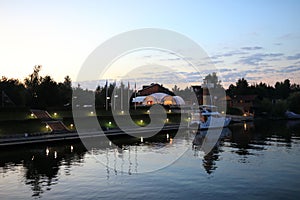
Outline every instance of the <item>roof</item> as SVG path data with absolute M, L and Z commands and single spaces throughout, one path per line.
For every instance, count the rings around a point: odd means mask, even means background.
M 140 96 L 133 98 L 132 102 L 135 103 L 139 103 L 143 102 L 146 97 L 147 96 Z
M 155 83 L 155 85 L 153 82 L 152 84 L 147 86 L 143 86 L 143 89 L 139 90 L 138 93 L 140 95 L 147 96 L 145 95 L 150 95 L 154 93 L 166 93 L 166 94 L 174 96 L 175 94 L 173 92 L 159 84 Z

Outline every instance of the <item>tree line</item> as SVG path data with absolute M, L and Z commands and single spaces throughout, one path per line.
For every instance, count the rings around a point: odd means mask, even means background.
M 40 74 L 41 67 L 42 66 L 38 65 L 33 68 L 33 73 L 26 77 L 23 82 L 17 79 L 11 78 L 9 79 L 3 76 L 0 81 L 1 103 L 1 107 L 13 107 L 11 106 L 20 107 L 41 108 L 52 107 L 62 107 L 70 104 L 71 100 L 72 93 L 71 80 L 69 76 L 65 77 L 63 82 L 58 83 L 49 76 L 42 77 Z
M 24 79 L 23 82 L 17 79 L 2 77 L 0 81 L 0 90 L 1 94 L 0 103 L 1 107 L 10 107 L 12 106 L 21 107 L 40 108 L 45 109 L 51 107 L 71 107 L 72 101 L 72 91 L 76 93 L 80 97 L 84 97 L 87 103 L 95 100 L 95 105 L 100 108 L 103 108 L 122 105 L 121 100 L 121 95 L 124 102 L 128 101 L 133 98 L 134 90 L 130 89 L 130 87 L 121 82 L 118 87 L 115 82 L 109 84 L 107 83 L 101 87 L 100 85 L 93 91 L 81 88 L 79 84 L 75 87 L 72 87 L 72 83 L 70 77 L 66 76 L 63 82 L 56 82 L 51 76 L 40 76 L 41 66 L 39 65 L 34 67 L 33 72 Z M 289 79 L 287 79 L 282 82 L 277 82 L 274 86 L 268 85 L 262 82 L 250 85 L 246 79 L 240 78 L 235 84 L 231 84 L 226 91 L 227 95 L 233 98 L 237 95 L 256 95 L 257 97 L 255 104 L 257 111 L 275 114 L 281 113 L 288 109 L 295 112 L 300 113 L 300 84 L 291 84 Z M 188 101 L 194 93 L 193 89 L 189 87 L 182 89 L 175 85 L 171 90 L 177 95 L 181 96 L 184 100 Z M 213 90 L 224 90 L 223 86 L 216 73 L 213 73 L 206 76 L 204 81 L 214 84 Z

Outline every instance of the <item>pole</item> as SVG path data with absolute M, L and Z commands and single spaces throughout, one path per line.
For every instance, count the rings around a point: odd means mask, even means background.
M 136 91 L 137 93 L 136 86 L 136 81 L 135 84 L 135 92 L 134 90 L 135 94 L 135 105 L 134 103 L 135 107 L 135 111 L 136 109 Z
M 108 108 L 108 80 L 106 80 L 106 87 L 105 98 L 105 102 L 106 104 L 105 103 L 106 110 L 107 112 Z
M 121 111 L 123 111 L 123 85 L 121 81 L 121 98 L 120 96 L 121 100 Z
M 130 108 L 130 84 L 128 80 L 128 95 L 127 93 L 128 97 L 127 101 L 129 106 L 128 108 Z
M 4 91 L 2 89 L 1 95 L 2 99 L 1 98 L 2 102 L 1 100 L 2 104 L 2 107 L 4 107 Z

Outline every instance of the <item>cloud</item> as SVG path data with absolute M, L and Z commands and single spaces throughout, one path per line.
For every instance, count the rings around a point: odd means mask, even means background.
M 277 59 L 285 54 L 282 53 L 256 53 L 258 54 L 253 54 L 249 56 L 240 57 L 240 60 L 237 61 L 236 64 L 242 64 L 255 66 L 259 64 L 259 62 L 263 61 L 267 59 L 270 61 L 279 60 Z
M 213 59 L 218 59 L 222 57 L 229 57 L 237 55 L 244 55 L 248 53 L 241 51 L 237 50 L 239 51 L 231 51 L 223 53 L 220 53 L 215 55 L 210 58 Z
M 292 56 L 288 56 L 286 57 L 288 61 L 289 60 L 296 60 L 300 59 L 300 53 L 298 53 Z
M 214 60 L 216 61 L 212 61 L 213 64 L 224 63 L 224 61 L 218 60 Z
M 280 70 L 279 71 L 279 72 L 286 73 L 290 73 L 300 71 L 300 66 L 293 66 L 295 65 L 291 66 L 284 67 Z
M 287 33 L 287 34 L 280 36 L 279 39 L 280 39 L 283 40 L 281 39 L 286 40 L 290 40 L 299 39 L 300 37 L 298 34 L 294 33 Z
M 226 69 L 225 68 L 217 70 L 221 73 L 227 72 L 231 72 L 237 69 Z
M 260 50 L 264 48 L 259 46 L 255 46 L 253 47 L 243 47 L 240 49 L 250 51 L 256 50 Z

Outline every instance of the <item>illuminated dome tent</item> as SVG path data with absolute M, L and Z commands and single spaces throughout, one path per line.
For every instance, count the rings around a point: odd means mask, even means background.
M 179 96 L 168 96 L 170 95 L 166 96 L 162 99 L 161 103 L 164 105 L 172 105 L 176 106 L 181 105 L 185 105 L 185 101 Z
M 134 98 L 133 97 L 132 103 L 136 104 L 137 105 L 143 105 L 144 99 L 145 101 L 146 96 L 139 96 Z
M 147 96 L 139 96 L 135 98 L 134 97 L 132 102 L 136 104 L 137 105 L 146 106 L 150 106 L 155 104 L 159 104 L 172 106 L 176 106 L 185 105 L 185 101 L 179 96 L 173 96 L 163 93 L 154 93 Z
M 146 97 L 144 100 L 143 105 L 150 105 L 157 104 L 161 103 L 163 98 L 169 95 L 165 94 L 166 93 L 154 93 L 152 94 L 151 94 L 147 96 Z
M 155 83 L 157 84 L 152 83 L 151 85 L 146 85 L 142 87 L 144 88 L 140 90 L 137 92 L 137 96 L 131 101 L 136 105 L 143 106 L 150 106 L 155 104 L 159 104 L 169 106 L 176 106 L 185 105 L 185 101 L 179 96 L 175 96 L 173 92 L 159 84 Z

